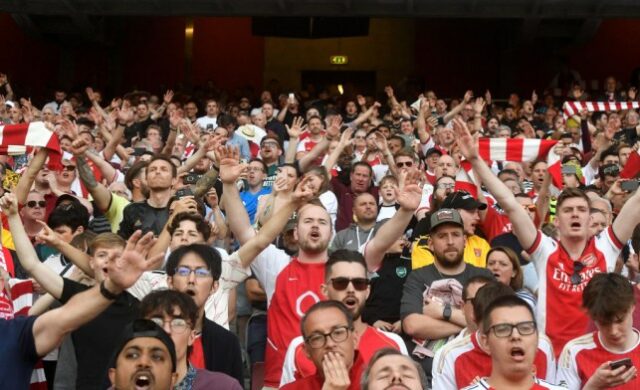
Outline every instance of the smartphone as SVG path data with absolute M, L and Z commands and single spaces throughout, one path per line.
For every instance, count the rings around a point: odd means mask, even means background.
M 134 156 L 140 156 L 144 155 L 147 151 L 147 149 L 145 148 L 134 148 L 133 155 Z
M 294 93 L 289 93 L 288 97 L 289 101 L 293 102 L 295 98 L 295 97 Z
M 578 173 L 577 172 L 577 170 L 575 166 L 571 165 L 563 165 L 562 168 L 562 174 L 569 175 Z
M 183 177 L 183 184 L 196 184 L 198 180 L 203 176 L 199 174 L 189 174 Z
M 610 369 L 613 370 L 623 366 L 627 367 L 628 370 L 629 368 L 633 367 L 633 365 L 632 360 L 629 358 L 626 358 L 622 359 L 610 362 Z
M 183 187 L 185 188 L 178 189 L 175 194 L 175 196 L 179 199 L 180 199 L 187 196 L 193 196 L 193 192 L 192 192 L 190 187 Z
M 621 189 L 624 191 L 628 192 L 632 192 L 637 190 L 640 184 L 640 182 L 636 180 L 627 180 L 629 181 L 625 181 L 621 182 Z

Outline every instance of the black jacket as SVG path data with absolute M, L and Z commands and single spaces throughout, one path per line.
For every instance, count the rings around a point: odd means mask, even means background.
M 202 342 L 206 369 L 212 371 L 221 372 L 237 379 L 242 386 L 244 386 L 242 357 L 239 340 L 234 334 L 216 323 L 205 318 L 203 323 Z

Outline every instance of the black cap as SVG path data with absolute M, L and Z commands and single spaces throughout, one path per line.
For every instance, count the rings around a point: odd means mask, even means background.
M 427 150 L 425 154 L 425 157 L 428 157 L 433 154 L 437 154 L 441 156 L 443 155 L 443 153 L 440 149 L 433 147 Z
M 457 191 L 448 195 L 445 199 L 441 207 L 444 208 L 458 209 L 473 210 L 477 209 L 481 210 L 485 210 L 488 206 L 484 203 L 480 202 L 474 198 L 471 194 L 465 191 Z
M 117 358 L 128 342 L 136 338 L 145 337 L 149 337 L 158 339 L 166 346 L 171 357 L 172 365 L 172 372 L 176 372 L 176 363 L 177 359 L 174 344 L 171 338 L 159 325 L 152 321 L 147 319 L 136 319 L 125 327 L 122 333 L 113 357 L 111 367 L 115 369 Z

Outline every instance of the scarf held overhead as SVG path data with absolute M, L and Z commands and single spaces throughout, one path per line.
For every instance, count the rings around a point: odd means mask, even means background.
M 53 170 L 57 170 L 61 169 L 61 163 L 62 155 L 57 135 L 48 129 L 43 122 L 32 122 L 27 123 L 0 125 L 0 154 L 18 155 L 26 153 L 28 147 L 41 147 L 49 150 L 49 168 Z

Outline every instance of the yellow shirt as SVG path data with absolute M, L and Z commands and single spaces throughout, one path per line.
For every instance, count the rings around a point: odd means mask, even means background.
M 119 229 L 120 223 L 123 218 L 123 210 L 130 202 L 125 198 L 115 194 L 112 194 L 112 198 L 111 203 L 108 210 L 104 213 L 111 226 L 112 233 L 117 233 Z
M 464 251 L 464 261 L 477 267 L 486 268 L 486 257 L 488 252 L 491 248 L 488 242 L 484 239 L 476 235 L 466 238 L 466 243 Z M 432 264 L 434 261 L 434 257 L 428 246 L 428 236 L 421 236 L 413 243 L 412 254 L 412 268 L 413 270 Z

